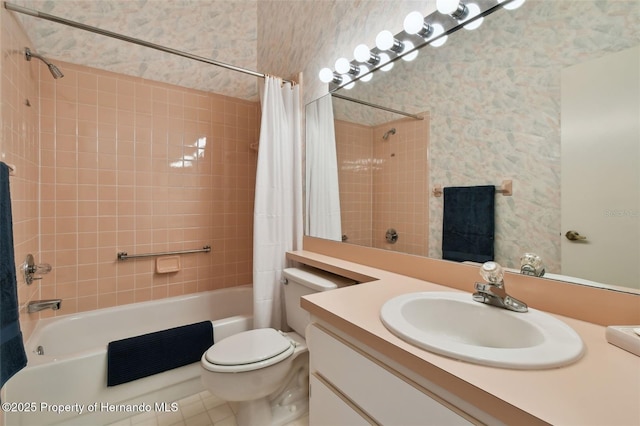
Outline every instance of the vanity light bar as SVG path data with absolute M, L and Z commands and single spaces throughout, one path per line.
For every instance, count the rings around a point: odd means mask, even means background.
M 404 30 L 389 38 L 389 32 L 384 30 L 382 38 L 388 43 L 383 43 L 383 47 L 387 47 L 391 41 L 390 47 L 384 51 L 377 46 L 369 50 L 369 57 L 362 61 L 352 60 L 344 70 L 348 70 L 344 74 L 324 67 L 320 72 L 320 79 L 329 84 L 329 93 L 333 93 L 340 89 L 353 87 L 354 83 L 362 79 L 366 82 L 374 71 L 392 66 L 394 62 L 402 58 L 409 60 L 410 55 L 416 56 L 419 49 L 429 44 L 436 46 L 442 45 L 448 36 L 462 28 L 472 29 L 477 28 L 485 17 L 498 10 L 503 8 L 511 10 L 521 5 L 526 0 L 470 0 L 459 2 L 453 14 L 446 14 L 436 11 L 424 17 L 423 27 L 415 34 L 409 34 Z M 455 12 L 466 9 L 467 15 Z M 470 9 L 474 12 L 469 19 L 468 15 Z M 386 56 L 388 60 L 380 60 Z M 355 74 L 354 70 L 361 71 Z M 435 31 L 436 27 L 440 31 Z

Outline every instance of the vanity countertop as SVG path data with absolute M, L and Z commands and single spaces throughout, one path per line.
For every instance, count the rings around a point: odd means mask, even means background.
M 559 315 L 554 315 L 573 328 L 581 337 L 586 347 L 585 355 L 575 363 L 561 368 L 544 370 L 512 370 L 483 366 L 460 361 L 428 352 L 403 341 L 388 331 L 379 319 L 380 309 L 387 300 L 401 294 L 422 291 L 460 291 L 452 288 L 307 251 L 288 253 L 290 259 L 368 282 L 331 291 L 304 296 L 301 306 L 318 318 L 407 368 L 410 372 L 431 381 L 508 424 L 607 425 L 640 425 L 640 358 L 608 343 L 605 338 L 605 327 Z

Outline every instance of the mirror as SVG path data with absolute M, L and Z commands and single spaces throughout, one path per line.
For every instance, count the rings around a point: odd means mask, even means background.
M 529 0 L 515 11 L 500 10 L 486 18 L 482 26 L 474 31 L 461 30 L 451 35 L 443 48 L 423 47 L 414 62 L 396 61 L 391 72 L 376 71 L 371 82 L 356 84 L 352 90 L 340 89 L 338 94 L 421 116 L 423 120 L 409 118 L 340 99 L 333 99 L 339 169 L 342 230 L 347 242 L 442 259 L 441 247 L 443 198 L 431 194 L 436 185 L 449 186 L 500 185 L 505 179 L 513 182 L 513 196 L 495 195 L 496 223 L 495 260 L 507 267 L 519 269 L 521 254 L 533 252 L 541 256 L 546 266 L 547 277 L 573 281 L 570 277 L 561 277 L 563 245 L 572 243 L 564 237 L 565 225 L 561 223 L 562 174 L 562 74 L 565 69 L 640 45 L 640 9 L 635 1 L 553 1 Z M 629 230 L 627 238 L 636 249 L 640 243 L 638 195 L 630 194 L 632 207 L 622 209 Z M 390 227 L 397 232 L 397 242 L 389 243 L 385 237 Z M 640 140 L 630 156 L 636 159 L 636 177 L 640 153 Z M 594 280 L 614 287 L 621 286 L 621 281 L 612 282 L 605 277 Z M 636 274 L 625 286 L 638 289 L 640 283 Z M 594 164 L 591 169 L 594 175 L 607 175 Z M 599 207 L 599 214 L 615 207 L 608 205 Z M 377 179 L 388 171 L 388 179 Z M 636 261 L 631 267 L 638 274 Z M 381 211 L 383 204 L 391 209 Z

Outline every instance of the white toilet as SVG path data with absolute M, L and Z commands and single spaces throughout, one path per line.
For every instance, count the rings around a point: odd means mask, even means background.
M 308 351 L 305 339 L 305 328 L 310 322 L 310 315 L 300 307 L 300 297 L 312 293 L 330 290 L 353 283 L 354 281 L 318 270 L 288 268 L 283 271 L 284 285 L 284 300 L 287 323 L 294 331 L 285 333 L 271 328 L 256 329 L 239 333 L 226 338 L 210 347 L 201 358 L 202 371 L 201 376 L 203 384 L 210 392 L 224 400 L 239 402 L 237 420 L 238 426 L 253 425 L 283 425 L 305 414 L 308 410 Z

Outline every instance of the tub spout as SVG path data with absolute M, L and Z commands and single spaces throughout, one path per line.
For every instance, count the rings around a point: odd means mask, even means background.
M 27 313 L 34 313 L 45 309 L 49 309 L 56 310 L 60 309 L 62 300 L 60 299 L 51 299 L 49 300 L 42 300 L 32 301 L 28 303 L 27 308 Z

